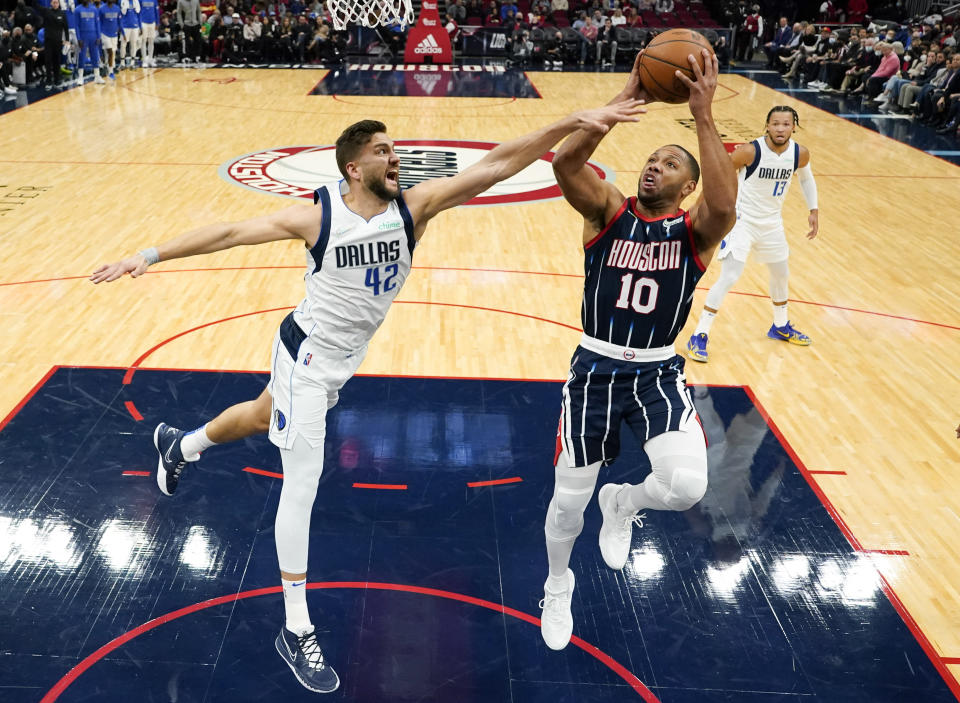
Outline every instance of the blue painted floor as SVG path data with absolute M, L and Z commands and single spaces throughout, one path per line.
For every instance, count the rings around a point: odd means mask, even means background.
M 552 488 L 552 456 L 560 394 L 560 383 L 360 377 L 349 381 L 328 421 L 327 459 L 311 527 L 310 603 L 322 646 L 344 682 L 327 701 L 572 702 L 658 700 L 667 703 L 806 701 L 856 703 L 954 701 L 943 680 L 887 598 L 869 558 L 852 549 L 743 388 L 694 388 L 695 399 L 710 442 L 710 489 L 700 505 L 684 513 L 648 513 L 644 528 L 635 531 L 631 559 L 622 574 L 605 568 L 595 543 L 601 517 L 594 498 L 575 552 L 574 634 L 599 651 L 572 645 L 560 653 L 546 649 L 535 623 L 546 566 L 541 523 Z M 175 498 L 165 498 L 155 486 L 152 429 L 161 420 L 190 428 L 229 405 L 258 395 L 268 379 L 260 374 L 140 370 L 125 387 L 121 369 L 60 368 L 0 430 L 0 699 L 7 703 L 46 701 L 316 701 L 294 679 L 272 647 L 283 617 L 272 532 L 281 479 L 245 470 L 280 472 L 278 452 L 262 437 L 210 449 L 186 475 Z M 625 432 L 622 457 L 605 473 L 605 481 L 640 480 L 649 469 L 636 441 Z M 406 490 L 356 489 L 355 483 L 406 485 Z M 471 487 L 468 482 L 521 478 L 504 485 Z

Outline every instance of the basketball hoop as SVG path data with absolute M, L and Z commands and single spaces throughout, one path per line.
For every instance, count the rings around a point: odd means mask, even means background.
M 326 0 L 327 8 L 331 14 L 334 30 L 343 31 L 349 23 L 358 24 L 365 27 L 374 27 L 399 23 L 403 29 L 414 22 L 413 8 L 410 0 Z

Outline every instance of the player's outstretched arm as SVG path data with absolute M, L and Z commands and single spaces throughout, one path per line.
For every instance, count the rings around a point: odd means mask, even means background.
M 705 261 L 709 260 L 715 248 L 734 224 L 736 216 L 737 178 L 733 163 L 722 142 L 712 116 L 712 102 L 717 85 L 718 61 L 717 56 L 702 49 L 705 66 L 703 72 L 691 54 L 688 58 L 696 80 L 691 80 L 679 70 L 675 74 L 690 90 L 689 106 L 696 123 L 701 169 L 702 194 L 690 212 L 694 237 L 700 258 Z
M 135 278 L 143 274 L 152 263 L 214 252 L 242 245 L 252 245 L 281 240 L 302 238 L 310 245 L 314 243 L 320 229 L 321 207 L 304 204 L 298 204 L 272 214 L 236 222 L 222 222 L 194 229 L 166 242 L 139 252 L 122 260 L 98 267 L 89 278 L 93 283 L 111 282 L 128 273 Z
M 607 132 L 579 130 L 568 138 L 557 151 L 552 164 L 555 176 L 566 200 L 585 218 L 585 230 L 601 231 L 609 216 L 617 210 L 625 198 L 616 186 L 601 178 L 586 164 Z M 623 90 L 610 101 L 614 104 L 633 99 L 645 104 L 651 102 L 639 79 L 639 68 L 643 50 L 637 55 L 633 69 Z
M 409 189 L 404 196 L 416 226 L 418 239 L 422 233 L 427 221 L 440 212 L 464 203 L 497 183 L 512 177 L 540 157 L 563 137 L 579 129 L 605 134 L 611 127 L 620 122 L 637 121 L 637 116 L 642 110 L 640 100 L 626 99 L 620 102 L 597 108 L 574 113 L 546 127 L 499 145 L 478 162 L 453 177 L 433 179 L 419 184 Z

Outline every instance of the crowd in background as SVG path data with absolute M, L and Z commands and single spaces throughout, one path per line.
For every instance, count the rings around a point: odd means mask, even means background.
M 759 61 L 814 89 L 876 101 L 881 111 L 905 113 L 943 133 L 956 133 L 960 116 L 960 59 L 954 34 L 954 19 L 935 15 L 908 18 L 902 0 L 796 0 L 753 2 L 730 0 L 440 0 L 446 30 L 456 48 L 463 32 L 480 26 L 496 28 L 507 35 L 506 58 L 509 63 L 545 68 L 590 64 L 603 66 L 630 61 L 639 48 L 666 27 L 688 26 L 703 32 L 715 47 L 722 64 Z M 8 96 L 17 93 L 17 84 L 84 82 L 84 71 L 98 83 L 115 76 L 115 71 L 157 65 L 157 60 L 241 64 L 336 64 L 350 53 L 376 52 L 379 60 L 402 60 L 406 29 L 394 24 L 371 30 L 369 45 L 357 46 L 350 31 L 336 32 L 325 4 L 315 0 L 187 0 L 0 0 L 0 87 Z M 732 47 L 727 45 L 727 35 L 735 37 Z

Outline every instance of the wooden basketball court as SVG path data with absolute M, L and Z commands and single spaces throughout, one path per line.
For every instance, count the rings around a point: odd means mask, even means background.
M 219 177 L 217 168 L 239 156 L 285 145 L 331 145 L 345 126 L 364 117 L 383 120 L 394 139 L 505 140 L 579 109 L 604 103 L 620 89 L 625 74 L 529 73 L 541 99 L 326 96 L 309 94 L 327 71 L 165 69 L 120 75 L 114 86 L 86 85 L 3 116 L 0 162 L 0 301 L 2 376 L 0 418 L 12 412 L 54 366 L 267 371 L 272 336 L 284 314 L 303 296 L 303 252 L 295 243 L 280 243 L 159 264 L 143 278 L 95 286 L 85 279 L 95 267 L 214 220 L 246 218 L 284 207 L 291 201 L 242 188 Z M 960 204 L 959 168 L 737 75 L 722 75 L 714 111 L 727 142 L 744 142 L 760 134 L 767 110 L 776 103 L 796 106 L 802 125 L 795 138 L 810 149 L 820 195 L 820 237 L 806 241 L 806 208 L 796 186 L 783 212 L 791 247 L 791 321 L 814 340 L 808 349 L 773 342 L 764 335 L 772 322 L 765 267 L 751 262 L 711 330 L 710 363 L 686 365 L 690 384 L 748 385 L 853 539 L 885 581 L 942 663 L 960 680 L 960 561 L 956 548 L 960 514 L 956 477 L 960 335 L 960 257 L 950 219 Z M 414 258 L 415 270 L 371 345 L 361 375 L 563 380 L 579 334 L 582 258 L 579 219 L 563 199 L 448 211 L 433 221 Z M 592 159 L 613 170 L 618 187 L 630 194 L 648 152 L 671 141 L 697 151 L 688 108 L 655 104 L 638 124 L 618 126 L 602 143 Z M 688 338 L 719 266 L 710 265 L 677 348 Z

